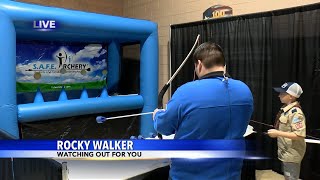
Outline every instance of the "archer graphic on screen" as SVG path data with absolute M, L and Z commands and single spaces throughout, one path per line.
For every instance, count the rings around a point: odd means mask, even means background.
M 56 56 L 59 60 L 59 70 L 62 65 L 63 67 L 63 58 L 65 58 L 65 63 L 67 59 L 67 54 L 64 50 L 65 54 L 65 57 L 62 56 L 62 53 L 59 53 L 58 56 Z

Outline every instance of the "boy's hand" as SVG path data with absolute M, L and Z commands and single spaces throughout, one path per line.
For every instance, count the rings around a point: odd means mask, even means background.
M 268 133 L 268 134 L 271 138 L 275 138 L 279 136 L 279 130 L 273 129 L 269 129 L 267 133 Z

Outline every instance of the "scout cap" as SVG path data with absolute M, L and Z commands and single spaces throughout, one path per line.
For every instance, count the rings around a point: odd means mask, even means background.
M 298 83 L 292 82 L 288 82 L 284 83 L 281 87 L 277 87 L 273 88 L 276 92 L 282 93 L 285 92 L 297 98 L 301 97 L 300 96 L 303 92 L 303 91 L 301 87 Z

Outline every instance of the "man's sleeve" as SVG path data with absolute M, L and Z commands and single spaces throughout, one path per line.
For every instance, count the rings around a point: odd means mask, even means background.
M 154 121 L 154 129 L 158 132 L 164 135 L 170 135 L 175 133 L 179 125 L 180 120 L 181 116 L 181 97 L 181 93 L 178 92 L 179 88 L 168 103 L 166 109 L 162 110 L 160 110 L 155 114 Z
M 304 113 L 299 113 L 299 109 L 298 112 L 295 112 L 292 117 L 291 128 L 292 126 L 292 131 L 298 136 L 302 137 L 306 137 L 306 129 L 305 118 L 303 114 Z

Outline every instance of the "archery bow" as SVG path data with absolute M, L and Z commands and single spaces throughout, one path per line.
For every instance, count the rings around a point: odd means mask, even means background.
M 192 53 L 198 42 L 199 42 L 200 34 L 198 34 L 194 44 L 192 48 L 189 52 L 188 54 L 181 64 L 165 85 L 163 86 L 159 94 L 158 95 L 158 109 L 163 109 L 163 97 L 166 92 L 170 86 L 172 81 L 176 76 L 178 73 L 182 68 Z M 162 139 L 162 135 L 158 133 L 158 135 L 157 133 L 159 139 Z

